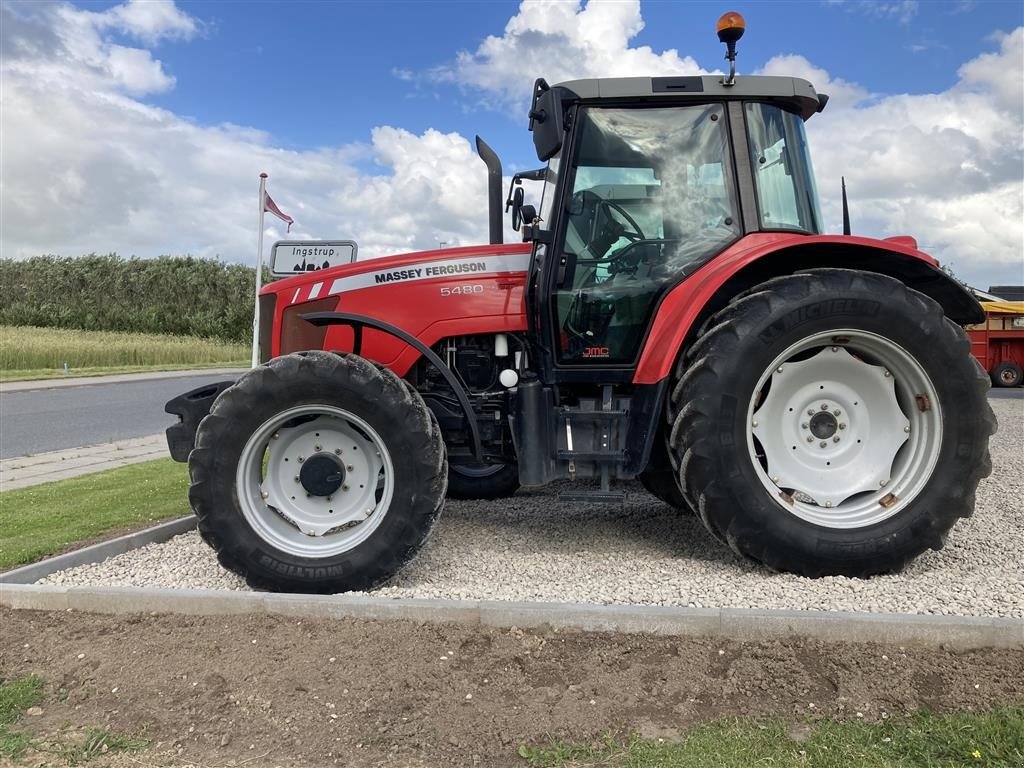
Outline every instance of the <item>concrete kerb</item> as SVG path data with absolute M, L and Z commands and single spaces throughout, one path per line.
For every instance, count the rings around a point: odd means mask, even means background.
M 11 570 L 0 574 L 0 585 L 13 584 L 29 585 L 55 572 L 87 564 L 97 563 L 148 544 L 164 542 L 175 536 L 193 529 L 196 525 L 196 518 L 190 515 L 107 541 L 43 560 L 39 562 Z
M 1024 649 L 1024 620 L 1004 618 L 763 609 L 699 608 L 660 606 L 575 604 L 532 602 L 385 598 L 368 595 L 310 595 L 235 591 L 108 587 L 60 587 L 31 583 L 58 570 L 100 561 L 142 545 L 166 540 L 195 526 L 195 517 L 188 517 L 0 574 L 0 606 L 17 609 L 72 610 L 110 614 L 163 613 L 194 615 L 266 614 L 292 617 L 403 620 L 489 626 L 498 628 L 547 629 L 698 636 L 747 641 L 799 637 L 824 641 L 873 642 L 966 649 L 992 647 Z

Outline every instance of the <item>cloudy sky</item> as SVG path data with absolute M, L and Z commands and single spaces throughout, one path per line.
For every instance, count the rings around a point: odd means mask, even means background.
M 0 23 L 0 256 L 113 252 L 143 256 L 189 253 L 253 262 L 257 176 L 265 169 L 275 201 L 297 220 L 292 234 L 304 238 L 355 238 L 363 257 L 486 240 L 485 173 L 470 144 L 477 131 L 499 151 L 507 170 L 537 165 L 523 116 L 532 81 L 598 76 L 696 74 L 721 68 L 723 51 L 714 34 L 715 18 L 729 7 L 745 14 L 749 28 L 740 45 L 739 72 L 802 76 L 833 97 L 827 109 L 807 124 L 829 229 L 839 231 L 838 177 L 849 180 L 855 233 L 881 236 L 909 233 L 962 277 L 979 286 L 1024 282 L 1024 4 L 1013 2 L 905 2 L 696 3 L 582 2 L 462 3 L 240 3 L 133 0 L 123 3 L 3 2 Z M 283 228 L 269 225 L 268 238 L 284 236 Z

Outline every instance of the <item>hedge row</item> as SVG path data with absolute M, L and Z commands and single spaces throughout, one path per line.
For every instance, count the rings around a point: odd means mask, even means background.
M 43 256 L 22 260 L 0 259 L 0 324 L 198 336 L 233 341 L 248 341 L 251 337 L 255 273 L 252 267 L 193 257 L 123 258 L 116 254 L 90 255 L 78 258 Z

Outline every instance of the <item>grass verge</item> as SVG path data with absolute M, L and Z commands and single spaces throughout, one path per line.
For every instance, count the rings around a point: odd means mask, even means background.
M 209 369 L 232 368 L 249 368 L 250 360 L 238 360 L 219 363 L 199 364 L 164 364 L 125 366 L 108 366 L 74 369 L 65 375 L 64 370 L 50 369 L 36 369 L 0 371 L 0 384 L 20 381 L 31 381 L 103 376 L 121 374 L 189 370 L 199 371 Z
M 22 326 L 0 326 L 0 381 L 10 381 L 34 377 L 43 378 L 65 376 L 64 365 L 68 364 L 68 373 L 75 376 L 96 373 L 126 372 L 130 370 L 161 370 L 207 366 L 225 366 L 244 365 L 250 356 L 248 345 L 201 338 L 139 333 L 108 332 Z
M 163 459 L 128 466 L 60 481 L 0 493 L 0 569 L 29 563 L 62 550 L 73 544 L 119 529 L 184 516 L 190 513 L 187 497 L 188 479 L 186 466 L 168 459 Z
M 545 745 L 520 747 L 519 753 L 528 765 L 540 768 L 599 766 L 630 768 L 744 768 L 770 766 L 812 768 L 958 768 L 965 765 L 980 768 L 1010 768 L 1024 765 L 1024 706 L 999 708 L 987 713 L 958 713 L 942 715 L 923 713 L 876 722 L 822 720 L 796 730 L 783 720 L 725 720 L 697 726 L 676 742 L 631 738 L 622 742 L 611 737 L 596 745 L 553 740 Z
M 30 751 L 54 755 L 64 764 L 70 766 L 81 765 L 98 756 L 114 752 L 136 752 L 146 748 L 150 742 L 146 739 L 117 734 L 103 728 L 86 728 L 80 739 L 68 740 L 64 738 L 49 740 L 34 739 L 29 732 L 15 728 L 28 709 L 42 702 L 44 697 L 44 681 L 33 675 L 9 680 L 0 680 L 0 757 L 17 764 Z M 36 760 L 32 760 L 32 766 L 41 764 Z

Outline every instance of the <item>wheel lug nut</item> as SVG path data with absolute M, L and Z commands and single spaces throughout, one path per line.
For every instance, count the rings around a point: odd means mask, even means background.
M 833 437 L 833 442 L 836 443 L 840 442 L 840 437 L 837 435 Z
M 841 415 L 841 411 L 842 410 L 836 409 L 832 412 L 833 416 L 838 417 Z
M 300 482 L 300 480 L 299 476 L 295 476 L 294 479 L 295 482 Z
M 837 427 L 841 430 L 845 430 L 846 428 L 846 424 L 844 423 L 840 423 Z
M 341 453 L 341 449 L 339 448 L 337 450 L 336 448 L 334 452 L 336 455 L 340 455 Z
M 806 430 L 807 429 L 809 428 L 809 424 L 805 422 L 801 424 L 801 428 Z
M 809 436 L 805 439 L 808 443 L 812 443 L 814 441 L 814 437 L 813 436 Z
M 328 495 L 326 498 L 327 501 L 331 501 L 332 500 L 332 496 Z
M 349 486 L 346 484 L 342 485 L 342 491 L 347 491 L 349 490 Z
M 826 448 L 827 446 L 827 442 L 823 441 L 821 441 L 819 445 L 820 448 Z
M 346 468 L 349 472 L 353 471 L 354 469 L 353 465 L 347 465 Z
M 314 448 L 315 451 L 318 452 L 321 450 L 321 446 L 319 445 L 315 445 Z
M 823 403 L 821 406 L 821 411 L 827 411 L 829 407 L 828 405 Z
M 812 409 L 808 409 L 807 414 L 808 416 L 812 416 L 815 415 L 815 411 Z
M 304 457 L 300 455 L 297 459 L 298 462 L 301 463 L 304 461 Z

